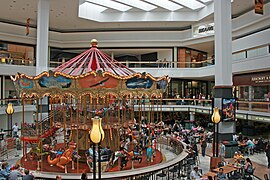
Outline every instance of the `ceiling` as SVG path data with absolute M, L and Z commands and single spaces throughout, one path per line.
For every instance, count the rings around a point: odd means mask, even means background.
M 50 15 L 49 26 L 51 30 L 63 32 L 74 31 L 102 31 L 125 30 L 166 30 L 179 30 L 189 28 L 192 24 L 197 22 L 186 21 L 182 20 L 177 21 L 141 22 L 96 22 L 96 21 L 79 18 L 78 15 L 79 0 L 50 0 Z M 35 27 L 37 23 L 37 4 L 38 0 L 1 0 L 0 13 L 0 22 L 8 22 L 18 24 L 25 25 L 27 18 L 30 18 L 30 26 Z M 252 9 L 254 5 L 254 0 L 234 0 L 232 3 L 232 15 L 237 16 L 242 14 Z M 200 4 L 208 4 L 203 2 L 210 0 L 199 0 Z M 201 9 L 199 8 L 191 11 L 197 11 Z M 149 2 L 157 0 L 146 0 Z M 100 0 L 92 0 L 97 2 Z M 213 20 L 213 16 L 209 18 Z M 188 9 L 186 6 L 184 9 Z M 270 0 L 265 0 L 268 2 Z M 184 11 L 180 9 L 179 11 Z M 183 0 L 188 1 L 190 0 Z

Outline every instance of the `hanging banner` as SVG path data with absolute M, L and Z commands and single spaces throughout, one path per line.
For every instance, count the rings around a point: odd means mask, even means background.
M 27 18 L 26 27 L 26 36 L 29 35 L 30 22 L 30 18 Z
M 256 14 L 260 14 L 263 15 L 263 12 L 264 0 L 255 0 L 255 12 Z

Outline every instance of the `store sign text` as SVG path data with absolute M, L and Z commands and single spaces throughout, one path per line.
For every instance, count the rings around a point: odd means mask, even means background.
M 266 76 L 261 76 L 255 77 L 251 77 L 251 81 L 257 83 L 263 83 L 270 82 L 270 75 Z

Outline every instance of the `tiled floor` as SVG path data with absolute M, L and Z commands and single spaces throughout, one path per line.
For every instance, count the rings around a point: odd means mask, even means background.
M 256 167 L 255 173 L 254 173 L 257 178 L 258 176 L 258 179 L 264 179 L 264 174 L 268 174 L 270 173 L 270 169 L 267 168 L 267 160 L 264 152 L 259 154 L 256 154 L 252 155 L 249 157 L 252 161 L 254 165 L 254 167 Z M 206 153 L 207 155 L 204 157 L 202 157 L 200 153 L 199 158 L 200 162 L 199 164 L 199 168 L 201 168 L 203 172 L 204 173 L 208 172 L 210 167 L 210 157 L 212 156 L 212 152 L 211 145 L 208 145 L 208 147 Z M 16 152 L 14 149 L 13 151 L 9 151 L 8 157 L 6 156 L 0 160 L 6 160 L 8 161 L 10 165 L 14 165 L 21 157 L 22 151 L 20 150 Z M 162 152 L 164 155 L 167 161 L 172 159 L 177 156 L 165 146 L 162 147 Z M 15 157 L 16 154 L 20 155 L 17 157 Z M 225 159 L 229 161 L 231 160 L 229 159 Z

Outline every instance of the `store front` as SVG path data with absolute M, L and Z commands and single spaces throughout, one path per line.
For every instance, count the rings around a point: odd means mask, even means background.
M 205 99 L 210 99 L 212 96 L 212 89 L 214 85 L 214 82 L 209 81 L 205 81 L 187 80 L 173 78 L 170 83 L 167 94 L 169 98 L 194 98 L 198 99 L 203 97 L 204 95 Z
M 238 101 L 242 102 L 242 104 L 239 108 L 243 110 L 257 110 L 265 112 L 270 112 L 269 104 L 270 98 L 270 73 L 268 70 L 267 72 L 249 73 L 251 74 L 234 75 L 233 78 L 233 83 L 235 87 L 235 95 L 238 100 Z

